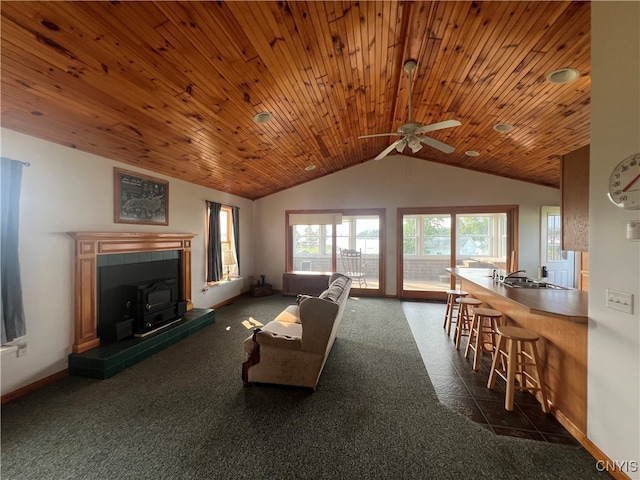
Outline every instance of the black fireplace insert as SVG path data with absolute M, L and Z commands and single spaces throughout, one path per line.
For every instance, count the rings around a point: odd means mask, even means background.
M 186 309 L 186 302 L 180 297 L 181 291 L 180 258 L 176 253 L 175 258 L 142 262 L 131 262 L 138 257 L 109 258 L 107 264 L 98 268 L 98 302 L 99 306 L 98 325 L 98 334 L 102 343 L 116 342 L 132 336 L 144 336 L 182 317 Z
M 126 295 L 126 306 L 129 317 L 133 319 L 133 334 L 141 335 L 165 325 L 177 318 L 178 288 L 178 281 L 174 278 L 169 279 L 159 279 L 134 285 L 125 285 Z

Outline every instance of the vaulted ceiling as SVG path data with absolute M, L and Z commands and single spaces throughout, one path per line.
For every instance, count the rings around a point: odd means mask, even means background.
M 372 159 L 400 136 L 357 137 L 395 131 L 408 120 L 408 76 L 402 67 L 408 59 L 418 63 L 412 74 L 412 119 L 424 125 L 455 119 L 462 125 L 427 133 L 429 137 L 456 147 L 453 153 L 444 153 L 426 144 L 415 154 L 407 147 L 403 154 L 417 158 L 558 188 L 561 156 L 589 143 L 590 95 L 590 4 L 586 2 L 467 1 L 253 2 L 126 2 L 17 2 L 1 1 L 2 127 L 253 200 Z M 567 67 L 578 69 L 582 76 L 569 84 L 552 84 L 545 79 L 550 72 Z M 273 118 L 269 123 L 254 123 L 254 115 L 269 111 Z M 495 131 L 495 124 L 512 124 L 510 132 Z M 399 162 L 395 148 L 382 162 Z

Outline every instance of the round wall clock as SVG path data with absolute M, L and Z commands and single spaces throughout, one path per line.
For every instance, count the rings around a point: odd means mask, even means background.
M 618 207 L 628 209 L 640 209 L 640 153 L 636 153 L 623 160 L 614 167 L 611 173 L 609 184 L 609 190 L 608 195 L 610 200 Z

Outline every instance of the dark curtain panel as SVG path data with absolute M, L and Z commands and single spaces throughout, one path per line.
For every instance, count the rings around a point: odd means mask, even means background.
M 207 261 L 207 282 L 216 282 L 221 280 L 222 276 L 222 253 L 220 247 L 221 243 L 220 222 L 220 218 L 221 204 L 213 202 L 207 202 L 209 209 L 209 223 Z
M 19 260 L 18 255 L 19 219 L 19 205 L 23 162 L 2 158 L 0 177 L 1 184 L 0 195 L 1 222 L 0 229 L 1 234 L 0 251 L 0 269 L 1 273 L 0 286 L 2 303 L 1 316 L 1 331 L 2 345 L 26 334 L 25 320 L 23 307 Z
M 232 207 L 233 237 L 234 235 L 235 252 L 237 264 L 238 271 L 238 275 L 240 275 L 240 236 L 239 232 L 240 228 L 239 227 L 240 221 L 239 217 L 240 207 Z

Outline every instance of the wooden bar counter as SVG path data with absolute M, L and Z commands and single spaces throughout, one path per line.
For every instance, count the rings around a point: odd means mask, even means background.
M 494 281 L 491 277 L 492 269 L 460 268 L 446 269 L 459 280 L 461 289 L 465 290 L 488 306 L 502 312 L 504 317 L 503 324 L 519 326 L 537 333 L 541 337 L 538 346 L 544 371 L 544 381 L 547 388 L 553 415 L 581 442 L 586 436 L 587 398 L 587 340 L 588 298 L 586 292 L 574 289 L 564 290 L 541 288 L 511 288 Z

